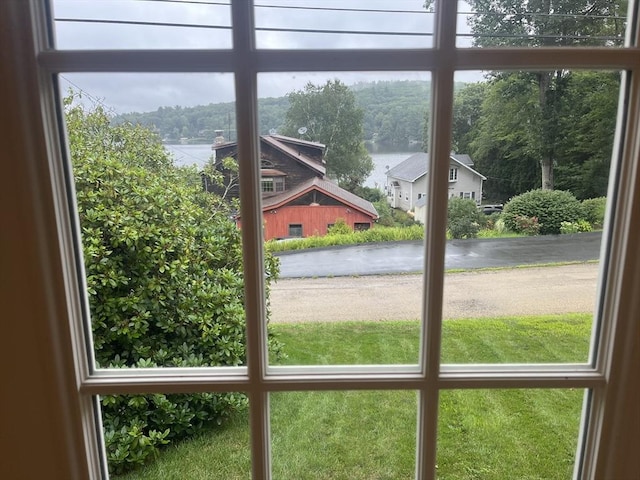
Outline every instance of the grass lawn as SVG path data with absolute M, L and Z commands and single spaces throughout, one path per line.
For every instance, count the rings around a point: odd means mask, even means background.
M 349 391 L 345 392 L 282 392 L 271 395 L 271 422 L 273 479 L 413 479 L 415 465 L 417 395 L 415 391 Z M 440 479 L 570 479 L 574 461 L 583 394 L 583 390 L 511 390 L 441 391 L 438 446 L 438 471 Z M 586 314 L 519 318 L 446 321 L 443 326 L 443 359 L 444 363 L 561 362 L 585 362 L 587 357 L 592 317 Z M 416 321 L 393 322 L 274 325 L 274 329 L 286 346 L 287 364 L 416 363 L 419 327 Z M 162 451 L 158 459 L 143 469 L 118 479 L 250 479 L 248 416 L 243 411 L 227 425 Z

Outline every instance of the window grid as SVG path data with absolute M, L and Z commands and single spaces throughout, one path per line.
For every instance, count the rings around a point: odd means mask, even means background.
M 247 367 L 232 369 L 207 369 L 203 372 L 138 371 L 133 375 L 95 370 L 86 365 L 90 360 L 77 358 L 81 391 L 88 400 L 90 395 L 112 393 L 191 391 L 247 391 L 250 398 L 253 478 L 269 478 L 269 428 L 268 395 L 271 391 L 367 388 L 416 389 L 421 390 L 417 467 L 417 478 L 434 478 L 438 391 L 444 388 L 580 387 L 594 389 L 594 409 L 603 403 L 598 397 L 605 394 L 607 362 L 605 353 L 610 346 L 609 330 L 604 327 L 594 365 L 527 366 L 475 367 L 461 366 L 440 368 L 440 346 L 442 275 L 445 242 L 443 226 L 446 220 L 441 206 L 446 204 L 447 184 L 439 180 L 448 168 L 448 161 L 454 69 L 531 68 L 550 66 L 618 68 L 636 72 L 638 51 L 555 49 L 522 54 L 487 50 L 468 52 L 455 49 L 455 2 L 439 1 L 437 11 L 436 44 L 432 52 L 422 52 L 423 64 L 415 65 L 416 60 L 394 52 L 395 62 L 390 62 L 383 51 L 368 52 L 361 61 L 351 52 L 330 52 L 342 70 L 355 70 L 390 69 L 404 62 L 410 62 L 413 68 L 433 69 L 432 123 L 431 141 L 433 157 L 445 159 L 434 164 L 430 182 L 426 229 L 441 234 L 426 236 L 423 311 L 424 324 L 420 372 L 408 373 L 373 368 L 367 371 L 347 367 L 337 374 L 329 369 L 312 373 L 305 367 L 290 369 L 290 373 L 278 375 L 278 368 L 267 369 L 262 274 L 262 245 L 259 166 L 253 159 L 258 158 L 256 115 L 256 76 L 259 71 L 281 71 L 322 69 L 337 70 L 323 52 L 303 53 L 308 61 L 297 63 L 303 57 L 293 52 L 255 52 L 253 47 L 251 3 L 235 1 L 232 5 L 234 48 L 233 56 L 217 52 L 153 52 L 54 52 L 41 45 L 40 66 L 51 73 L 75 71 L 166 71 L 169 64 L 177 71 L 235 71 L 236 91 L 247 93 L 237 97 L 239 159 L 242 190 L 247 193 L 241 200 L 247 305 Z M 632 168 L 632 153 L 638 150 L 635 137 L 628 135 L 619 153 L 623 158 L 622 171 Z M 632 112 L 637 114 L 640 85 L 636 75 L 629 84 Z M 75 322 L 76 343 L 90 342 L 90 335 L 79 338 L 82 327 Z M 604 316 L 614 311 L 610 294 L 603 302 Z M 46 17 L 42 4 L 34 0 L 33 5 L 40 21 Z M 613 224 L 613 232 L 623 235 L 629 227 Z M 621 197 L 632 185 L 622 184 L 618 193 Z M 222 60 L 204 67 L 200 59 Z M 593 442 L 593 429 L 588 429 L 586 443 Z M 83 408 L 88 409 L 91 402 L 85 400 Z M 50 85 L 46 94 L 55 96 Z M 140 57 L 151 61 L 138 63 Z

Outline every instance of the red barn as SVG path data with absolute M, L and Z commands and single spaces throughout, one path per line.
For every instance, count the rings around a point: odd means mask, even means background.
M 325 146 L 321 144 L 278 135 L 261 136 L 261 180 L 264 235 L 266 240 L 277 238 L 304 237 L 315 235 L 326 235 L 328 227 L 341 217 L 353 230 L 364 230 L 370 228 L 378 217 L 375 207 L 368 201 L 343 189 L 325 177 L 326 170 L 323 154 Z M 214 145 L 217 165 L 222 158 L 237 156 L 237 144 L 233 142 Z M 236 188 L 230 192 L 236 196 L 240 192 Z M 238 219 L 239 226 L 242 220 Z

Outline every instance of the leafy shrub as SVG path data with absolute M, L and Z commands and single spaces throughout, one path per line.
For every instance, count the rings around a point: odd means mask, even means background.
M 344 218 L 337 218 L 334 224 L 328 228 L 327 235 L 342 235 L 349 234 L 353 232 L 352 228 L 347 224 Z
M 502 215 L 507 228 L 516 232 L 520 231 L 516 217 L 518 216 L 530 218 L 536 217 L 541 234 L 556 234 L 560 233 L 561 222 L 576 222 L 583 217 L 582 205 L 570 192 L 557 190 L 543 190 L 539 189 L 527 192 L 512 198 L 505 206 Z
M 591 223 L 585 220 L 580 220 L 577 222 L 561 222 L 561 226 L 560 233 L 563 234 L 567 234 L 583 232 L 588 232 L 592 231 Z
M 197 172 L 176 168 L 155 136 L 147 130 L 129 125 L 110 126 L 108 116 L 100 109 L 88 112 L 68 102 L 66 115 L 76 188 L 94 344 L 96 365 L 103 368 L 193 367 L 244 364 L 246 359 L 243 269 L 239 230 L 229 218 L 229 208 L 213 195 L 202 192 Z M 120 473 L 144 463 L 164 444 L 193 434 L 205 426 L 218 424 L 247 402 L 240 394 L 194 394 L 105 396 L 101 398 L 106 447 L 110 471 Z M 277 276 L 277 260 L 267 254 L 267 282 Z
M 484 220 L 481 215 L 474 200 L 456 197 L 449 199 L 448 206 L 447 227 L 451 237 L 455 239 L 468 238 L 476 238 L 480 229 L 480 225 Z
M 606 208 L 606 197 L 600 197 L 583 200 L 582 204 L 585 220 L 589 222 L 594 229 L 600 229 L 603 227 Z
M 514 218 L 514 222 L 515 226 L 514 231 L 525 235 L 534 236 L 539 234 L 541 226 L 538 221 L 538 217 L 528 217 L 521 215 L 516 215 Z

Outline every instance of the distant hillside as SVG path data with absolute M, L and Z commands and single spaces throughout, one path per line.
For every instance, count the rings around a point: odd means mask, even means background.
M 375 140 L 379 143 L 390 145 L 405 145 L 411 142 L 422 142 L 424 115 L 429 105 L 429 82 L 413 81 L 382 81 L 369 83 L 358 83 L 350 87 L 354 93 L 359 104 L 364 111 L 364 124 L 365 140 Z M 234 102 L 188 107 L 162 107 L 153 112 L 123 114 L 113 120 L 118 123 L 126 121 L 151 126 L 167 143 L 176 143 L 181 140 L 191 143 L 208 143 L 213 141 L 215 130 L 223 130 L 225 138 L 232 140 L 236 139 Z M 262 98 L 258 100 L 260 134 L 266 134 L 271 130 L 278 131 L 283 123 L 289 105 L 287 96 L 276 98 Z

